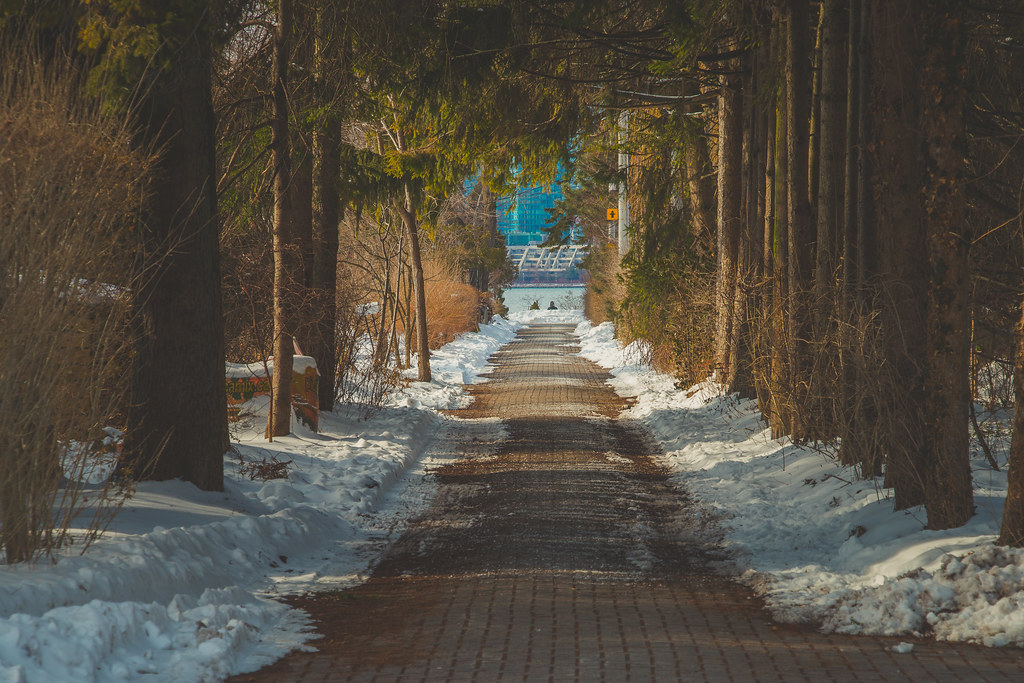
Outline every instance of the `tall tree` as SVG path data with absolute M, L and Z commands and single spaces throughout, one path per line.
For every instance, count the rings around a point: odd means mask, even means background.
M 809 361 L 809 342 L 811 338 L 810 301 L 812 282 L 814 231 L 811 221 L 808 180 L 810 95 L 809 4 L 806 0 L 790 0 L 786 6 L 786 52 L 785 75 L 786 88 L 787 174 L 786 178 L 788 239 L 788 307 L 790 371 L 795 404 L 802 404 L 807 392 L 810 372 Z M 800 440 L 814 437 L 812 426 L 807 424 L 806 415 L 795 415 L 792 427 L 794 439 Z
M 292 185 L 292 164 L 289 125 L 288 77 L 292 34 L 293 0 L 280 0 L 278 8 L 278 21 L 274 38 L 274 54 L 272 140 L 274 179 L 273 251 L 274 261 L 273 326 L 273 352 L 274 364 L 268 437 L 284 436 L 290 433 L 292 402 L 292 371 L 294 352 L 293 336 L 297 306 L 294 300 L 294 281 L 299 269 L 299 250 L 295 244 L 294 213 Z
M 419 238 L 419 228 L 416 216 L 416 209 L 408 182 L 404 186 L 404 197 L 395 200 L 395 206 L 404 223 L 408 243 L 412 282 L 414 311 L 413 312 L 417 356 L 418 382 L 431 382 L 430 353 L 427 320 L 426 301 L 422 255 Z M 403 147 L 405 142 L 399 142 Z
M 323 106 L 314 129 L 313 243 L 314 247 L 311 296 L 314 313 L 308 353 L 316 359 L 320 377 L 318 389 L 320 410 L 332 410 L 335 402 L 336 365 L 337 285 L 339 238 L 338 234 L 341 211 L 339 180 L 341 164 L 340 135 L 341 118 L 338 111 L 343 105 L 345 95 L 349 94 L 351 41 L 348 12 L 351 6 L 342 14 L 337 3 L 326 2 L 317 7 L 314 67 L 314 86 L 317 103 Z M 331 96 L 338 91 L 339 97 Z
M 844 179 L 844 201 L 841 310 L 840 317 L 846 332 L 841 336 L 842 372 L 839 401 L 841 446 L 839 456 L 843 464 L 860 467 L 862 476 L 876 476 L 882 473 L 883 456 L 879 439 L 874 437 L 874 428 L 878 423 L 876 409 L 877 385 L 872 385 L 870 366 L 860 332 L 874 328 L 870 321 L 874 298 L 870 293 L 877 283 L 877 254 L 874 223 L 871 218 L 872 191 L 867 174 L 867 110 L 864 84 L 866 67 L 864 17 L 866 10 L 863 0 L 850 0 L 849 33 L 848 37 L 846 163 Z
M 886 455 L 886 484 L 894 488 L 894 504 L 897 510 L 924 503 L 924 483 L 927 465 L 923 434 L 924 375 L 921 363 L 926 356 L 925 330 L 927 275 L 924 258 L 924 215 L 920 195 L 922 187 L 920 120 L 920 90 L 906 88 L 906 83 L 920 78 L 919 41 L 913 0 L 896 0 L 884 3 L 870 3 L 866 32 L 870 38 L 870 138 L 866 141 L 871 152 L 872 184 L 876 209 L 879 262 L 879 283 L 878 302 L 885 354 L 889 371 L 875 390 L 879 400 L 878 413 L 887 419 L 880 430 L 882 447 Z
M 768 143 L 774 145 L 773 200 L 773 220 L 771 240 L 772 299 L 769 313 L 771 320 L 771 383 L 772 406 L 770 411 L 771 427 L 773 439 L 792 433 L 795 409 L 793 398 L 789 325 L 789 280 L 790 238 L 788 178 L 789 173 L 788 84 L 783 79 L 776 97 L 775 138 Z M 776 64 L 785 64 L 788 24 L 783 17 L 776 25 Z
M 211 99 L 211 51 L 217 25 L 209 4 L 194 3 L 178 6 L 172 23 L 167 21 L 165 2 L 142 0 L 126 5 L 95 6 L 82 31 L 86 47 L 100 50 L 104 56 L 94 81 L 141 94 L 135 109 L 140 130 L 138 146 L 158 154 L 145 208 L 139 255 L 148 278 L 132 292 L 135 326 L 135 348 L 131 371 L 131 401 L 128 411 L 124 461 L 138 472 L 155 479 L 182 478 L 205 490 L 222 490 L 227 431 L 215 165 L 215 130 Z
M 969 383 L 970 357 L 968 248 L 971 240 L 965 219 L 965 109 L 966 101 L 965 70 L 966 26 L 963 4 L 952 0 L 933 0 L 922 4 L 918 23 L 923 51 L 920 84 L 922 95 L 921 126 L 925 164 L 923 194 L 927 228 L 926 239 L 929 271 L 924 436 L 924 447 L 930 458 L 926 480 L 925 502 L 929 528 L 943 529 L 961 526 L 973 516 L 973 498 L 968 423 L 971 397 Z
M 736 300 L 737 274 L 740 240 L 743 225 L 742 180 L 743 100 L 741 91 L 742 79 L 736 67 L 728 68 L 731 73 L 720 76 L 719 86 L 718 127 L 719 134 L 718 177 L 717 252 L 718 256 L 716 290 L 715 370 L 721 382 L 727 382 L 731 359 Z
M 813 287 L 812 316 L 815 362 L 808 408 L 814 413 L 813 419 L 819 426 L 816 437 L 831 438 L 837 434 L 837 414 L 835 402 L 838 390 L 837 377 L 839 359 L 836 337 L 839 294 L 838 281 L 843 230 L 843 197 L 846 148 L 846 133 L 845 112 L 848 7 L 845 0 L 825 0 L 821 5 L 819 71 L 820 86 L 818 108 L 816 202 L 815 274 Z
M 1024 547 L 1024 410 L 1015 409 L 1013 415 L 1011 443 L 1009 453 L 1009 466 L 1007 492 L 998 543 L 1018 547 Z M 1016 326 L 1013 384 L 1015 406 L 1024 406 L 1024 301 L 1021 303 L 1021 317 Z

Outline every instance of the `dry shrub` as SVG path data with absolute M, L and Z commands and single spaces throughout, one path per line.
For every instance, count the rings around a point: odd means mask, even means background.
M 583 310 L 586 317 L 595 325 L 615 319 L 615 309 L 625 296 L 625 288 L 618 274 L 618 257 L 617 248 L 609 243 L 600 244 L 591 247 L 582 264 L 587 273 Z
M 641 266 L 630 271 L 626 295 L 619 305 L 616 334 L 626 343 L 641 338 L 645 343 L 646 355 L 641 359 L 659 370 L 677 377 L 680 385 L 688 386 L 704 380 L 711 375 L 713 334 L 715 325 L 714 310 L 710 296 L 712 276 L 693 270 L 684 272 L 658 269 L 653 273 Z
M 281 460 L 278 455 L 272 453 L 269 457 L 265 456 L 258 460 L 252 460 L 246 461 L 239 456 L 239 474 L 252 480 L 267 481 L 277 479 L 286 479 L 289 475 L 289 468 L 294 460 Z
M 425 288 L 429 343 L 430 348 L 436 349 L 453 340 L 460 334 L 477 330 L 480 313 L 480 292 L 471 286 L 455 281 L 436 266 L 428 263 L 425 266 Z
M 0 445 L 0 535 L 8 562 L 28 561 L 76 539 L 87 545 L 100 532 L 128 492 L 123 479 L 111 484 L 116 450 L 105 427 L 118 422 L 124 404 L 129 346 L 127 291 L 138 283 L 131 267 L 130 237 L 141 196 L 147 161 L 131 151 L 130 136 L 121 119 L 105 115 L 94 105 L 84 102 L 72 83 L 71 69 L 65 65 L 46 66 L 27 49 L 11 46 L 0 55 L 0 218 Z M 84 538 L 72 539 L 68 528 L 87 504 L 96 511 Z

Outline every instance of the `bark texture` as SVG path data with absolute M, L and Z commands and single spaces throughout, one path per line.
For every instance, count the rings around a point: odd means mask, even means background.
M 792 400 L 795 405 L 803 404 L 809 384 L 809 342 L 811 338 L 810 298 L 812 289 L 813 251 L 815 236 L 808 197 L 809 119 L 810 112 L 809 91 L 810 84 L 809 9 L 807 0 L 791 0 L 787 6 L 786 59 L 785 65 L 788 172 L 787 176 L 788 260 L 788 278 L 789 370 L 792 381 Z M 794 413 L 791 435 L 799 442 L 811 436 L 807 425 Z
M 133 293 L 135 332 L 125 459 L 136 472 L 158 480 L 181 478 L 205 490 L 223 490 L 223 459 L 227 429 L 215 166 L 215 124 L 211 101 L 211 58 L 205 12 L 197 12 L 194 24 L 188 27 L 172 65 L 159 73 L 147 89 L 139 110 L 142 148 L 160 150 L 144 211 L 143 244 L 143 267 L 148 274 L 142 286 Z
M 284 436 L 290 433 L 292 369 L 294 350 L 293 338 L 295 306 L 291 299 L 292 280 L 298 269 L 298 254 L 293 242 L 294 237 L 291 183 L 291 155 L 289 133 L 289 113 L 287 85 L 292 17 L 292 0 L 281 0 L 279 4 L 279 21 L 275 44 L 275 54 L 273 95 L 272 146 L 274 173 L 274 221 L 273 234 L 274 280 L 273 312 L 274 326 L 273 353 L 274 362 L 270 421 L 268 425 L 268 437 Z
M 896 0 L 884 3 L 870 3 L 867 33 L 870 37 L 872 88 L 870 95 L 871 138 L 868 143 L 871 154 L 872 182 L 876 207 L 879 262 L 879 307 L 883 329 L 884 356 L 888 359 L 888 373 L 880 378 L 875 390 L 879 400 L 878 413 L 887 419 L 880 429 L 880 440 L 887 459 L 886 484 L 894 488 L 894 506 L 899 510 L 924 503 L 924 483 L 927 467 L 923 439 L 924 424 L 921 410 L 924 400 L 923 368 L 921 364 L 926 355 L 925 320 L 927 277 L 924 255 L 924 218 L 920 194 L 922 185 L 919 121 L 920 101 L 918 88 L 907 89 L 906 84 L 919 81 L 920 73 L 918 40 L 912 1 Z
M 1024 409 L 1014 409 L 1013 428 L 1009 456 L 1008 487 L 998 544 L 1024 548 Z M 1022 315 L 1017 325 L 1013 386 L 1015 406 L 1024 406 L 1024 302 L 1022 302 Z
M 964 78 L 966 31 L 959 1 L 929 2 L 920 15 L 919 26 L 923 26 L 921 85 L 922 99 L 921 128 L 925 141 L 924 203 L 927 222 L 927 251 L 929 271 L 925 405 L 925 450 L 931 460 L 926 481 L 926 506 L 929 528 L 946 529 L 964 525 L 974 513 L 969 434 L 970 388 L 969 276 L 968 255 L 970 235 L 966 234 L 964 175 L 965 120 L 966 90 Z
M 739 241 L 743 223 L 742 186 L 742 107 L 741 80 L 739 76 L 731 74 L 720 76 L 719 117 L 718 212 L 717 217 L 718 274 L 716 284 L 716 299 L 715 368 L 719 381 L 726 382 L 731 362 L 733 327 L 735 312 Z
M 418 226 L 409 186 L 405 186 L 405 204 L 396 202 L 396 206 L 402 218 L 406 231 L 409 249 L 413 303 L 414 307 L 414 334 L 417 356 L 418 381 L 425 382 L 431 381 L 430 353 L 426 312 L 426 303 Z

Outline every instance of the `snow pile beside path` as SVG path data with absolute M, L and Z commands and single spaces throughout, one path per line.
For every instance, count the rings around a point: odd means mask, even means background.
M 973 641 L 989 645 L 1024 644 L 1024 552 L 994 547 L 1006 492 L 1006 473 L 991 470 L 979 452 L 973 460 L 977 513 L 964 528 L 942 531 L 925 530 L 926 514 L 921 507 L 895 513 L 880 480 L 859 480 L 853 470 L 838 466 L 830 454 L 792 445 L 787 439 L 772 440 L 752 402 L 724 396 L 712 382 L 680 390 L 672 379 L 638 362 L 639 348 L 619 348 L 610 322 L 595 327 L 584 321 L 577 326 L 584 356 L 609 369 L 617 392 L 637 399 L 629 415 L 646 423 L 662 445 L 666 460 L 711 515 L 717 517 L 737 562 L 751 568 L 744 577 L 763 592 L 776 618 L 788 621 L 814 621 L 835 632 L 875 634 L 931 634 L 940 639 Z
M 481 326 L 479 333 L 465 334 L 438 350 L 432 352 L 430 357 L 432 381 L 428 383 L 412 382 L 407 390 L 395 397 L 400 405 L 438 409 L 457 409 L 467 407 L 471 399 L 462 388 L 462 384 L 470 384 L 478 382 L 490 356 L 514 337 L 521 324 L 506 320 L 499 316 L 494 316 L 489 324 Z M 404 376 L 410 380 L 417 377 L 416 363 L 412 362 L 413 367 L 404 372 Z
M 414 384 L 366 422 L 342 414 L 322 413 L 319 435 L 294 424 L 294 434 L 267 443 L 258 420 L 232 428 L 237 457 L 225 459 L 225 492 L 203 492 L 184 482 L 144 482 L 111 525 L 109 533 L 83 555 L 66 555 L 51 565 L 0 567 L 0 681 L 23 681 L 196 680 L 213 681 L 260 668 L 309 640 L 305 615 L 274 601 L 267 596 L 352 585 L 385 547 L 404 519 L 427 503 L 431 488 L 412 486 L 425 475 L 424 451 L 447 422 L 433 408 L 465 402 L 462 383 L 477 380 L 492 352 L 513 336 L 517 325 L 500 319 L 476 333 L 462 336 L 435 354 L 435 380 Z M 241 462 L 290 461 L 287 478 L 255 482 L 242 474 Z

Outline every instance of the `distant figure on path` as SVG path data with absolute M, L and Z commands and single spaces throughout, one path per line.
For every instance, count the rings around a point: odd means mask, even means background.
M 557 310 L 557 307 L 553 301 L 551 301 L 549 305 L 547 310 Z
M 540 301 L 536 300 L 529 306 L 529 310 L 540 310 L 539 302 Z

